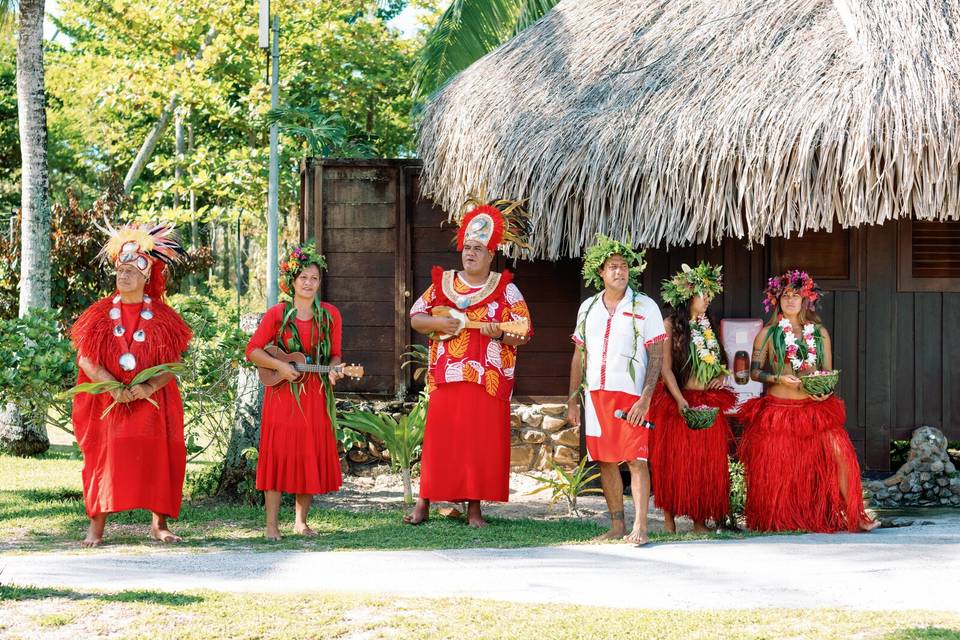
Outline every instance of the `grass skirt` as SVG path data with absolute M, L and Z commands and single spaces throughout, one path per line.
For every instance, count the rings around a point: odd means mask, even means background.
M 713 425 L 707 429 L 699 431 L 689 429 L 672 396 L 661 386 L 654 395 L 652 416 L 655 427 L 652 432 L 651 469 L 655 503 L 659 508 L 677 515 L 684 515 L 696 520 L 721 520 L 729 511 L 730 480 L 728 466 L 728 454 L 733 435 L 724 412 L 734 406 L 736 398 L 730 390 L 683 390 L 682 394 L 691 406 L 704 405 L 719 407 L 720 411 Z
M 783 399 L 768 395 L 750 400 L 740 409 L 739 416 L 745 426 L 739 453 L 744 466 L 747 489 L 746 510 L 747 525 L 751 530 L 764 531 L 801 530 L 815 532 L 859 531 L 861 522 L 868 519 L 863 505 L 859 463 L 845 427 L 845 405 L 835 395 L 824 401 Z M 841 496 L 841 481 L 846 485 L 846 500 Z

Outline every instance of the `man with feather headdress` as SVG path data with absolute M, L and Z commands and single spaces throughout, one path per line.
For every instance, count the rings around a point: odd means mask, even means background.
M 420 495 L 414 511 L 403 519 L 409 524 L 419 524 L 427 519 L 431 501 L 468 502 L 468 524 L 473 527 L 486 527 L 480 508 L 481 500 L 506 502 L 509 494 L 510 435 L 510 400 L 513 389 L 517 347 L 528 339 L 504 331 L 500 323 L 529 323 L 530 315 L 527 306 L 509 271 L 495 272 L 490 269 L 497 249 L 504 242 L 524 247 L 525 214 L 516 202 L 501 200 L 486 204 L 469 201 L 473 207 L 461 218 L 457 238 L 463 269 L 444 270 L 434 266 L 431 285 L 410 309 L 411 328 L 431 337 L 427 383 L 430 393 L 421 463 Z M 463 327 L 457 319 L 435 313 L 442 308 L 453 309 L 479 326 L 475 328 Z M 446 340 L 437 339 L 441 333 L 452 337 Z
M 183 406 L 174 375 L 166 370 L 131 385 L 141 371 L 180 361 L 192 336 L 189 327 L 164 300 L 166 268 L 186 256 L 170 225 L 137 225 L 102 229 L 110 236 L 99 257 L 116 270 L 116 292 L 90 306 L 73 325 L 69 334 L 78 353 L 79 384 L 117 381 L 127 386 L 107 393 L 78 393 L 74 399 L 72 417 L 76 439 L 85 459 L 82 474 L 84 502 L 91 523 L 83 546 L 96 546 L 101 543 L 108 514 L 143 508 L 153 512 L 151 536 L 164 544 L 181 540 L 168 528 L 167 519 L 179 515 L 186 462 Z

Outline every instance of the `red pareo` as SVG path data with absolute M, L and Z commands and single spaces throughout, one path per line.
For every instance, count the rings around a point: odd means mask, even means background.
M 140 508 L 176 518 L 180 510 L 186 461 L 183 426 L 183 406 L 176 381 L 172 380 L 152 396 L 159 409 L 144 400 L 117 405 L 101 420 L 101 414 L 114 400 L 109 394 L 80 394 L 74 399 L 72 417 L 76 438 L 84 458 L 82 476 L 86 511 L 89 517 Z M 120 382 L 128 383 L 143 369 L 180 360 L 191 338 L 190 327 L 168 306 L 155 298 L 150 305 L 115 305 L 112 296 L 95 303 L 80 316 L 71 329 L 71 338 L 79 355 L 103 367 Z M 117 321 L 108 317 L 113 306 L 121 306 L 121 321 L 126 330 L 123 336 L 113 335 Z M 123 371 L 119 364 L 119 357 L 128 351 L 136 357 L 136 367 L 131 371 Z M 154 315 L 148 319 L 140 317 L 140 311 L 147 307 Z M 77 384 L 91 381 L 81 369 Z M 144 341 L 135 340 L 132 336 L 141 330 Z
M 327 410 L 325 392 L 318 374 L 307 374 L 297 403 L 289 384 L 285 382 L 265 390 L 262 414 L 259 452 L 257 464 L 256 489 L 263 491 L 278 491 L 297 494 L 321 494 L 338 490 L 342 482 L 337 444 Z M 257 330 L 251 338 L 246 349 L 248 360 L 252 350 L 276 343 L 282 322 L 285 305 L 281 303 L 270 308 L 263 317 Z M 295 320 L 305 354 L 312 355 L 321 335 L 313 320 Z M 323 302 L 322 306 L 330 313 L 332 324 L 330 337 L 331 343 L 331 358 L 341 356 L 341 315 L 334 305 Z M 289 328 L 283 336 L 283 346 L 291 335 Z
M 690 430 L 672 397 L 661 384 L 653 396 L 651 414 L 655 427 L 652 434 L 651 469 L 655 502 L 658 507 L 677 515 L 684 515 L 696 520 L 720 520 L 728 514 L 730 485 L 728 463 L 728 454 L 733 435 L 725 413 L 736 404 L 736 396 L 729 390 L 682 390 L 682 394 L 691 406 L 706 405 L 720 408 L 714 424 L 705 430 Z
M 741 407 L 739 415 L 745 426 L 738 456 L 744 465 L 747 492 L 746 515 L 748 528 L 760 531 L 801 530 L 815 532 L 859 531 L 860 523 L 868 519 L 863 504 L 859 465 L 850 439 L 845 429 L 845 406 L 835 395 L 824 401 L 784 399 L 768 395 L 750 400 Z M 840 491 L 842 480 L 846 486 L 846 501 Z
M 509 501 L 510 426 L 510 399 L 513 387 L 516 359 L 516 348 L 482 335 L 478 329 L 465 329 L 457 337 L 444 342 L 431 339 L 428 379 L 430 391 L 421 461 L 420 497 L 435 501 L 485 500 L 490 501 Z M 456 307 L 451 297 L 476 295 L 477 299 L 463 309 L 470 319 L 485 322 L 530 320 L 529 312 L 521 293 L 511 282 L 511 275 L 506 271 L 484 297 L 482 287 L 470 287 L 458 277 L 447 276 L 446 282 L 441 268 L 434 268 L 433 284 L 415 303 L 409 314 L 428 313 L 437 305 Z

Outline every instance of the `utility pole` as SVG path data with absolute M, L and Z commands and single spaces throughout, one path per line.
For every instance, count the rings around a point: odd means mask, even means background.
M 267 285 L 266 300 L 268 308 L 278 302 L 278 191 L 279 169 L 278 144 L 278 124 L 274 123 L 270 127 L 269 181 L 268 188 L 266 281 Z M 279 16 L 270 17 L 270 7 L 269 0 L 260 0 L 260 46 L 264 47 L 267 40 L 264 26 L 269 23 L 270 57 L 271 109 L 276 109 L 279 105 Z

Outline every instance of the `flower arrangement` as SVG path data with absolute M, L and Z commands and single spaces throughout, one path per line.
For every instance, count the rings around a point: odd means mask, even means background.
M 686 264 L 682 264 L 681 270 L 671 278 L 662 282 L 661 296 L 664 301 L 675 308 L 696 295 L 711 298 L 723 291 L 722 277 L 722 266 L 714 266 L 701 261 L 695 269 Z
M 790 320 L 782 317 L 777 324 L 783 332 L 786 357 L 790 362 L 795 372 L 799 372 L 803 369 L 817 367 L 818 355 L 815 336 L 816 326 L 812 323 L 808 323 L 803 326 L 802 345 L 806 352 L 803 358 L 799 357 L 801 344 L 797 340 Z
M 773 277 L 768 280 L 768 285 L 764 292 L 765 296 L 763 303 L 765 309 L 768 313 L 777 307 L 780 297 L 789 290 L 794 292 L 808 301 L 811 309 L 815 309 L 822 296 L 822 291 L 807 272 L 799 270 L 791 270 L 778 277 Z
M 326 270 L 325 258 L 318 252 L 313 242 L 309 242 L 295 247 L 281 261 L 279 267 L 279 288 L 284 294 L 292 296 L 294 291 L 293 282 L 306 266 L 313 264 L 321 270 Z
M 605 261 L 612 255 L 621 255 L 627 263 L 629 286 L 636 291 L 639 287 L 640 277 L 645 269 L 644 250 L 636 251 L 628 245 L 622 242 L 613 240 L 602 234 L 597 234 L 595 243 L 586 251 L 582 271 L 585 284 L 597 290 L 602 290 L 604 286 L 599 272 Z
M 706 315 L 702 314 L 690 326 L 690 355 L 692 371 L 695 377 L 700 383 L 705 384 L 720 375 L 726 375 L 730 373 L 722 361 L 719 344 L 711 325 L 710 321 Z
M 685 420 L 689 429 L 694 430 L 704 430 L 709 428 L 715 423 L 720 408 L 706 405 L 695 406 L 684 408 L 681 413 Z

